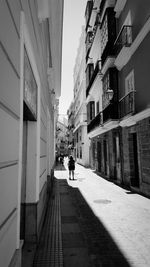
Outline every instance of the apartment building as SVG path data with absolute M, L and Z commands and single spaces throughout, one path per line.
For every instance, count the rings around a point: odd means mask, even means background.
M 85 30 L 83 25 L 81 36 L 79 41 L 79 45 L 74 69 L 74 118 L 74 138 L 75 156 L 77 163 L 87 166 L 89 165 L 89 152 L 88 148 L 89 144 L 89 140 L 87 134 L 87 125 L 86 104 L 86 100 L 85 79 Z
M 48 197 L 47 192 L 50 188 L 54 163 L 54 129 L 55 99 L 59 98 L 61 91 L 61 62 L 62 38 L 63 1 L 58 0 L 52 1 L 47 0 L 43 1 L 38 0 L 32 1 L 20 0 L 8 1 L 2 0 L 0 6 L 0 59 L 1 63 L 0 74 L 0 179 L 0 266 L 6 267 L 11 266 L 21 266 L 21 253 L 24 242 L 36 243 L 38 239 L 43 221 Z
M 74 102 L 72 101 L 67 111 L 68 121 L 67 138 L 68 136 L 68 155 L 72 155 L 71 154 L 74 156 L 75 156 L 74 153 L 75 155 L 74 146 L 74 132 L 73 134 L 74 126 Z
M 150 62 L 149 57 L 148 48 L 150 44 L 150 33 L 149 14 L 150 6 L 149 1 L 141 1 L 113 0 L 87 1 L 86 14 L 86 32 L 87 36 L 86 41 L 87 51 L 86 56 L 88 81 L 87 84 L 87 108 L 89 116 L 88 123 L 88 135 L 91 140 L 91 156 L 92 160 L 91 165 L 105 177 L 113 180 L 119 183 L 127 185 L 139 192 L 150 195 L 149 179 L 150 165 L 150 151 L 149 146 L 150 128 L 149 124 L 150 110 L 149 76 L 148 71 Z M 97 60 L 101 60 L 100 74 L 101 80 L 101 88 L 99 85 L 100 97 L 99 112 L 95 111 L 96 107 L 96 99 L 90 99 L 98 76 L 94 74 L 96 70 L 94 57 L 97 46 L 100 54 Z M 98 32 L 100 32 L 100 37 L 96 39 Z M 98 26 L 95 25 L 98 20 Z
M 68 138 L 67 134 L 68 130 L 67 124 L 62 121 L 58 120 L 57 122 L 56 131 L 56 152 L 58 157 L 62 155 L 62 156 L 66 156 L 68 153 Z
M 99 139 L 99 134 L 101 134 L 100 122 L 101 118 L 102 104 L 102 83 L 101 78 L 102 80 L 101 69 L 101 59 L 100 36 L 100 26 L 99 9 L 100 1 L 88 1 L 85 13 L 86 25 L 86 41 L 85 39 L 86 47 L 86 93 L 87 117 L 87 132 L 90 143 L 89 155 L 89 159 L 90 167 L 99 171 L 100 171 L 100 152 L 97 153 L 97 149 L 100 150 Z
M 119 118 L 119 125 L 121 126 L 122 158 L 123 182 L 130 185 L 146 195 L 150 195 L 150 180 L 149 176 L 150 172 L 150 96 L 149 85 L 150 79 L 149 75 L 150 59 L 149 53 L 150 39 L 150 2 L 145 0 L 145 1 L 128 1 L 117 1 L 114 8 L 116 20 L 117 20 L 117 36 L 114 45 L 116 53 L 116 56 L 114 64 L 118 70 L 118 85 L 119 89 L 118 94 Z

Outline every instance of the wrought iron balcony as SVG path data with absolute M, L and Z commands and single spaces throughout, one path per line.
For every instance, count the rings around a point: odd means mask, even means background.
M 118 118 L 118 107 L 117 103 L 110 103 L 103 111 L 103 123 L 107 122 L 109 120 L 117 120 Z
M 123 47 L 127 47 L 131 46 L 132 42 L 132 26 L 128 25 L 124 25 L 121 30 L 116 39 L 114 44 L 115 48 L 117 54 L 119 54 L 119 53 Z
M 90 89 L 98 73 L 100 74 L 101 72 L 101 60 L 98 60 L 96 64 L 95 68 L 93 72 L 93 74 L 90 80 L 88 86 L 87 84 L 86 94 L 86 98 L 88 96 Z
M 86 31 L 87 31 L 89 24 L 88 26 L 90 18 L 92 12 L 93 6 L 93 0 L 89 0 L 87 3 L 85 14 L 86 24 Z
M 91 31 L 87 33 L 86 40 L 86 61 L 87 63 L 89 53 L 92 45 L 93 39 L 93 31 Z
M 135 91 L 132 91 L 130 92 L 119 100 L 119 117 L 122 118 L 130 114 L 133 114 L 135 111 Z
M 88 133 L 92 131 L 96 128 L 100 126 L 102 123 L 102 112 L 101 112 L 97 114 L 93 120 L 91 120 L 87 127 L 87 131 Z

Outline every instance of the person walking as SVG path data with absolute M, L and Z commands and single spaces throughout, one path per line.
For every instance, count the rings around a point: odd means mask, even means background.
M 75 161 L 71 155 L 68 162 L 69 176 L 69 180 L 71 180 L 71 174 L 74 181 L 74 175 L 75 165 Z

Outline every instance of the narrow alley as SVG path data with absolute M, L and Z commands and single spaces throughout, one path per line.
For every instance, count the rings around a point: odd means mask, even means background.
M 0 7 L 0 267 L 142 267 L 150 267 L 150 88 L 150 52 L 150 1 L 146 0 L 15 0 L 0 0 Z M 68 179 L 71 172 L 75 180 Z
M 104 179 L 90 169 L 85 168 L 76 163 L 75 177 L 74 181 L 68 179 L 67 158 L 62 166 L 59 165 L 55 168 L 54 189 L 49 205 L 46 218 L 39 245 L 36 252 L 33 267 L 39 266 L 43 267 L 47 266 L 82 267 L 110 266 L 143 267 L 148 267 L 150 263 L 150 240 L 149 236 L 150 230 L 150 199 L 120 187 L 113 183 Z

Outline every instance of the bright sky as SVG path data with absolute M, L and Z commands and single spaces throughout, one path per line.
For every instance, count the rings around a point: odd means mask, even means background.
M 85 25 L 85 17 L 84 17 L 87 0 L 64 0 L 64 11 L 63 32 L 63 40 L 62 61 L 62 79 L 61 94 L 59 108 L 59 114 L 66 114 L 70 104 L 73 99 L 73 70 L 75 63 L 75 59 L 77 55 L 77 49 L 79 45 L 79 37 L 80 39 L 82 25 Z

